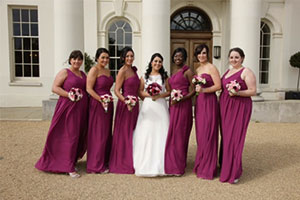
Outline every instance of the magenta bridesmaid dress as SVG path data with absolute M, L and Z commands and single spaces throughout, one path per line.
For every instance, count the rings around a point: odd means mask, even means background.
M 88 132 L 87 155 L 87 173 L 101 173 L 108 169 L 108 165 L 111 147 L 112 137 L 112 132 L 113 110 L 113 102 L 109 103 L 108 108 L 106 113 L 101 103 L 97 100 L 91 97 L 89 105 L 89 121 Z M 112 86 L 114 81 L 112 77 L 108 76 L 102 75 L 97 78 L 93 90 L 100 96 L 106 94 L 111 94 L 110 90 Z
M 127 105 L 123 101 L 118 100 L 115 117 L 113 136 L 112 146 L 109 164 L 109 172 L 113 173 L 126 174 L 134 174 L 133 159 L 133 132 L 135 128 L 138 116 L 139 110 L 139 102 L 133 107 L 132 111 L 128 111 Z M 122 90 L 122 94 L 125 98 L 128 95 L 132 95 L 138 97 L 138 93 L 140 81 L 136 72 L 138 68 L 133 67 L 134 72 L 135 70 L 135 75 L 128 78 L 123 82 Z
M 221 166 L 220 181 L 225 182 L 234 183 L 235 179 L 239 179 L 242 174 L 242 154 L 244 146 L 247 129 L 250 120 L 252 109 L 252 101 L 250 97 L 230 96 L 226 86 L 230 81 L 236 80 L 240 85 L 242 90 L 246 90 L 247 88 L 245 81 L 241 79 L 241 74 L 244 69 L 241 70 L 230 76 L 226 78 L 228 71 L 224 74 L 221 80 L 222 82 L 222 93 L 220 97 L 220 105 L 221 127 L 221 143 L 222 141 L 221 150 Z
M 197 177 L 207 179 L 213 179 L 213 177 L 217 175 L 218 143 L 218 125 L 219 111 L 219 107 L 216 95 L 214 91 L 213 93 L 201 93 L 196 97 L 195 112 L 195 122 L 197 145 L 197 150 L 194 169 L 194 173 L 196 173 Z M 209 74 L 204 74 L 200 75 L 206 79 L 206 84 L 202 86 L 203 88 L 210 87 L 214 85 L 212 78 Z
M 170 122 L 166 144 L 165 153 L 165 174 L 182 175 L 185 171 L 186 163 L 188 148 L 189 138 L 193 122 L 192 109 L 192 99 L 188 99 L 171 106 L 169 107 L 170 114 Z M 169 78 L 169 84 L 172 89 L 177 89 L 181 90 L 184 96 L 188 94 L 190 84 L 188 79 L 184 77 L 184 72 L 190 68 L 185 65 L 176 73 Z
M 86 75 L 81 71 L 82 78 L 76 75 L 67 68 L 67 77 L 63 84 L 62 88 L 68 92 L 72 87 L 81 89 L 83 93 L 83 98 L 77 102 L 73 102 L 67 98 L 60 96 L 58 100 L 49 130 L 45 146 L 41 157 L 35 165 L 36 168 L 42 171 L 63 173 L 68 172 L 74 172 L 77 159 L 81 158 L 84 154 L 86 149 L 86 138 L 88 115 L 88 95 L 86 91 Z

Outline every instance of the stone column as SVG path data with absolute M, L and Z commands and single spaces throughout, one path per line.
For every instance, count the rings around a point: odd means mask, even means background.
M 85 0 L 83 1 L 83 5 L 84 31 L 84 51 L 88 54 L 93 58 L 98 47 L 98 40 L 97 36 L 98 30 L 97 31 L 98 25 L 98 17 L 97 12 L 98 14 L 97 5 L 97 0 Z M 101 46 L 104 47 L 104 44 Z
M 79 50 L 83 51 L 84 46 L 83 35 L 83 29 L 84 31 L 83 22 L 83 0 L 54 0 L 54 53 L 55 75 L 63 68 L 69 66 L 65 62 L 68 58 L 68 57 L 72 50 Z
M 142 62 L 140 68 L 143 72 L 141 73 L 144 74 L 151 57 L 151 55 L 155 53 L 159 53 L 163 56 L 164 60 L 164 66 L 170 75 L 170 62 L 169 64 L 170 56 L 170 0 L 143 0 L 142 5 L 142 50 L 141 54 L 142 58 Z
M 259 69 L 260 35 L 261 10 L 261 0 L 231 0 L 231 42 L 230 48 L 236 47 L 240 47 L 244 51 L 245 55 L 245 59 L 243 65 L 251 69 L 255 74 L 257 81 L 257 87 L 259 93 Z M 255 97 L 253 100 L 261 100 L 263 99 Z

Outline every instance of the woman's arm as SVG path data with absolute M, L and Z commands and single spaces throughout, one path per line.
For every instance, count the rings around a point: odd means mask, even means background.
M 169 96 L 170 96 L 171 90 L 170 92 L 170 87 L 168 81 L 168 77 L 165 81 L 165 85 L 166 91 L 163 93 L 161 93 L 152 97 L 152 101 L 153 99 L 154 101 L 160 98 L 165 98 Z
M 247 68 L 242 72 L 241 77 L 245 82 L 247 86 L 248 89 L 246 90 L 241 90 L 237 92 L 236 96 L 240 96 L 245 97 L 255 96 L 256 94 L 256 78 L 253 72 L 248 68 Z
M 94 85 L 96 81 L 98 75 L 98 71 L 96 67 L 92 67 L 89 72 L 87 77 L 87 81 L 86 88 L 87 91 L 95 100 L 100 101 L 100 96 L 95 92 L 93 88 L 94 88 Z
M 211 65 L 210 72 L 210 74 L 212 78 L 214 85 L 210 86 L 212 87 L 202 88 L 202 86 L 200 92 L 207 93 L 212 93 L 217 91 L 221 89 L 221 81 L 219 72 L 217 68 L 213 65 Z
M 151 97 L 151 96 L 148 92 L 144 91 L 144 81 L 143 77 L 141 77 L 140 82 L 139 92 L 139 96 L 143 101 L 145 97 Z
M 60 71 L 56 76 L 52 86 L 52 92 L 60 96 L 68 98 L 68 92 L 63 89 L 62 86 L 64 82 L 68 75 L 67 73 L 67 69 L 64 69 Z
M 119 98 L 118 99 L 124 102 L 125 101 L 125 97 L 122 95 L 120 91 L 122 87 L 123 83 L 125 79 L 125 72 L 123 66 L 119 71 L 117 76 L 116 79 L 115 87 L 114 91 L 115 95 Z
M 181 101 L 182 101 L 186 100 L 190 98 L 195 94 L 195 90 L 194 85 L 192 82 L 193 76 L 194 76 L 194 72 L 190 69 L 189 69 L 185 72 L 185 76 L 189 81 L 190 85 L 189 89 L 189 93 L 183 97 Z

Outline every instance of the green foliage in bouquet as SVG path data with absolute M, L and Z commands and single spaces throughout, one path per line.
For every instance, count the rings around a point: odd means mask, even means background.
M 95 61 L 86 53 L 84 53 L 84 58 L 85 68 L 84 68 L 86 73 L 88 73 L 92 66 L 95 65 Z
M 298 76 L 297 87 L 297 91 L 299 91 L 299 85 L 300 69 L 300 52 L 298 52 L 293 55 L 291 57 L 289 61 L 291 66 L 294 67 L 298 68 L 299 70 Z

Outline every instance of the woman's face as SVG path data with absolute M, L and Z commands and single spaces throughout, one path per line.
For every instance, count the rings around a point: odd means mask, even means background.
M 207 53 L 207 49 L 205 48 L 203 48 L 201 52 L 197 55 L 197 58 L 200 63 L 204 63 L 208 61 Z
M 134 53 L 132 51 L 128 51 L 125 57 L 125 65 L 131 66 L 133 64 L 134 58 Z
M 79 69 L 83 62 L 84 61 L 80 58 L 71 58 L 70 63 L 71 63 L 71 67 L 75 69 Z
M 178 66 L 182 66 L 184 62 L 183 54 L 181 52 L 177 52 L 174 56 L 173 60 L 174 58 L 174 63 Z
M 104 52 L 102 53 L 101 53 L 97 60 L 97 61 L 101 66 L 105 66 L 109 63 L 109 59 L 110 59 L 108 54 Z
M 158 72 L 161 68 L 163 63 L 162 59 L 159 57 L 155 57 L 151 63 L 152 68 L 152 72 L 153 70 Z
M 229 63 L 230 63 L 232 67 L 237 68 L 238 68 L 242 65 L 243 61 L 243 59 L 238 52 L 234 51 L 232 51 L 229 56 Z

